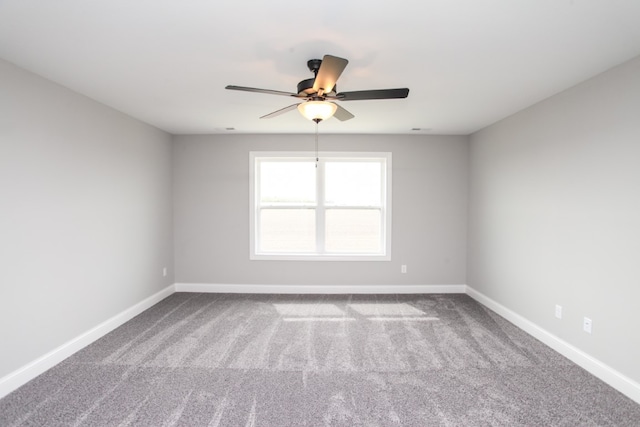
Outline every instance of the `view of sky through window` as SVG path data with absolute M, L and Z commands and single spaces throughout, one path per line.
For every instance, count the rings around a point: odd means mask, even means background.
M 260 194 L 261 202 L 266 203 L 284 203 L 288 204 L 295 203 L 315 203 L 316 199 L 316 174 L 315 161 L 283 162 L 273 161 L 275 162 L 262 162 L 260 165 Z

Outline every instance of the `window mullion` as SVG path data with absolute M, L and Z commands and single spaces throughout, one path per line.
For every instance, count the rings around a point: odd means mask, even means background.
M 387 182 L 387 178 L 386 174 L 387 168 L 386 161 L 382 160 L 384 161 L 380 161 L 380 202 L 381 206 L 380 211 L 380 231 L 381 229 L 380 238 L 380 249 L 381 247 L 384 251 L 386 247 L 387 231 L 387 226 L 386 228 L 387 221 L 386 217 L 387 213 L 387 191 L 389 191 L 386 184 Z
M 324 161 L 321 160 L 317 162 L 316 177 L 316 252 L 320 255 L 325 253 L 325 197 L 325 174 Z

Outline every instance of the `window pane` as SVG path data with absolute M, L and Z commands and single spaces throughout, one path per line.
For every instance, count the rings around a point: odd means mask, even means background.
M 316 250 L 315 217 L 315 209 L 262 209 L 260 212 L 260 235 L 259 239 L 260 245 L 259 252 L 312 252 Z
M 316 171 L 314 162 L 260 162 L 260 202 L 271 204 L 311 204 L 315 203 L 316 183 Z
M 381 206 L 381 166 L 379 162 L 335 162 L 327 161 L 325 168 L 325 201 L 327 205 L 336 206 Z
M 325 243 L 327 252 L 340 253 L 346 252 L 367 253 L 380 253 L 381 249 L 381 215 L 379 210 L 359 209 L 328 209 L 325 214 L 326 216 L 326 228 Z

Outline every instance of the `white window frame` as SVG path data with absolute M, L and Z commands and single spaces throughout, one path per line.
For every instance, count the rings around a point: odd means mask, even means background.
M 381 252 L 376 254 L 368 253 L 359 254 L 355 253 L 321 253 L 317 252 L 309 253 L 262 253 L 258 252 L 259 218 L 260 201 L 256 180 L 258 176 L 258 169 L 261 161 L 316 161 L 316 152 L 255 152 L 251 151 L 249 156 L 250 184 L 250 260 L 291 260 L 314 261 L 391 261 L 392 194 L 392 156 L 390 152 L 321 152 L 317 154 L 319 159 L 316 194 L 321 199 L 324 193 L 324 169 L 323 165 L 325 161 L 369 161 L 373 160 L 380 161 L 382 165 L 381 181 L 383 185 L 381 199 L 383 203 L 381 210 L 382 233 L 381 240 Z M 316 238 L 318 247 L 324 247 L 324 200 L 317 200 L 314 208 L 316 212 L 316 221 L 322 222 L 316 225 Z

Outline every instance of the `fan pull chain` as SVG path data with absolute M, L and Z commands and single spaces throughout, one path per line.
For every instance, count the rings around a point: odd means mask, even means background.
M 318 150 L 318 123 L 316 120 L 315 125 L 315 142 L 316 160 L 316 169 L 318 166 L 319 159 Z

